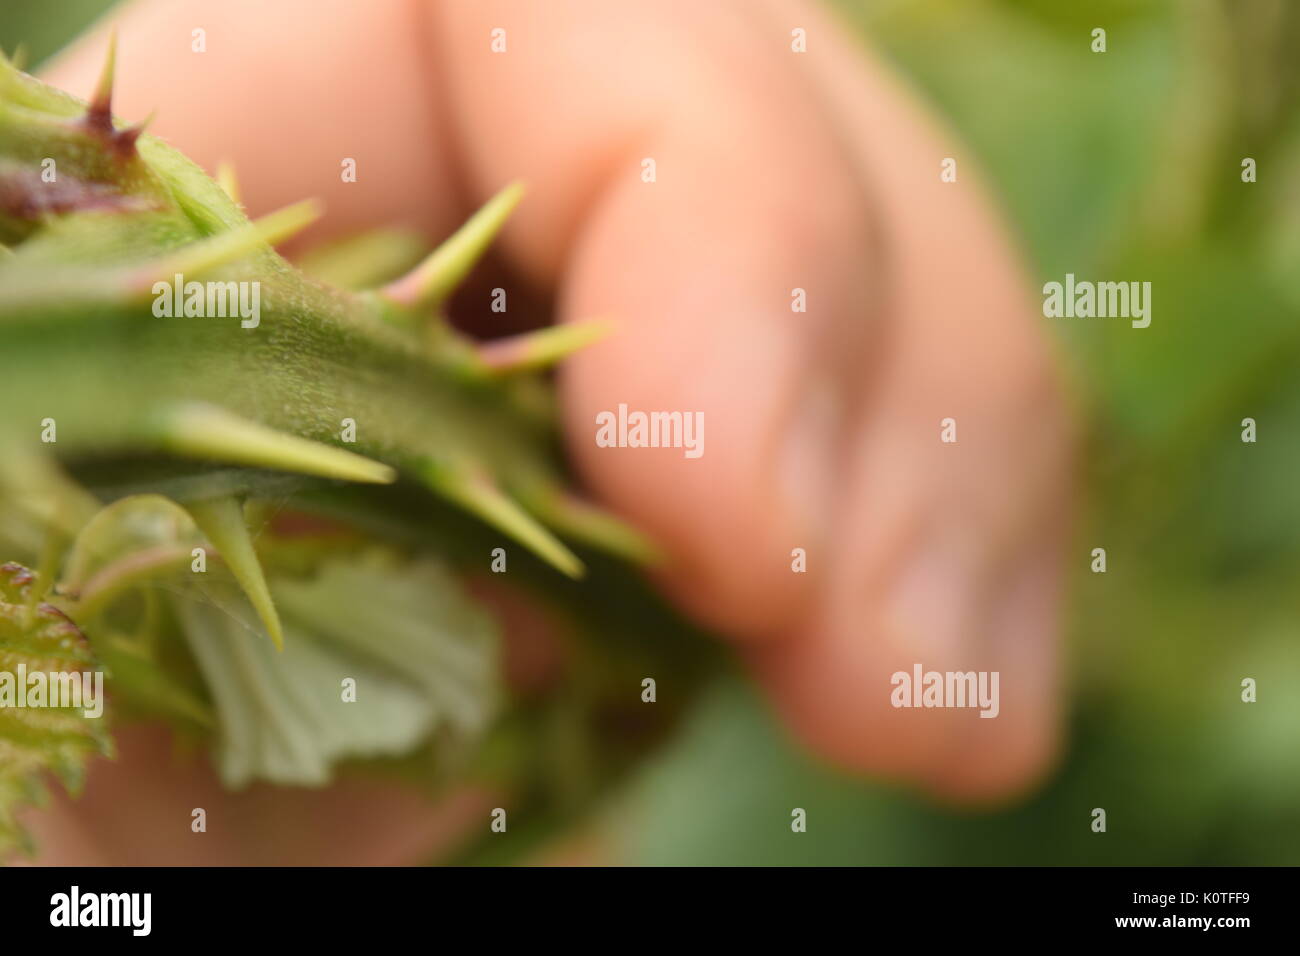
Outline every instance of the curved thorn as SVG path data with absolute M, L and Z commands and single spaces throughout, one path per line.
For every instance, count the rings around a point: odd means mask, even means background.
M 174 408 L 162 418 L 159 438 L 164 449 L 179 455 L 254 467 L 268 468 L 340 480 L 384 484 L 396 481 L 396 471 L 389 466 L 346 450 L 289 434 L 241 418 L 215 406 L 191 404 Z
M 431 307 L 444 301 L 474 266 L 522 198 L 524 189 L 521 183 L 515 182 L 504 188 L 475 213 L 460 229 L 445 241 L 409 273 L 382 288 L 378 294 L 395 304 L 409 308 Z

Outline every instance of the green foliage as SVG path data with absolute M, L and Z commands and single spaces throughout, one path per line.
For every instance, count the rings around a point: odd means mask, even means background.
M 240 787 L 256 779 L 290 785 L 319 785 L 329 781 L 334 764 L 346 758 L 397 756 L 410 752 L 437 730 L 475 736 L 485 729 L 499 695 L 494 628 L 441 569 L 428 563 L 395 566 L 375 555 L 329 561 L 310 581 L 277 580 L 274 585 L 286 622 L 285 652 L 275 652 L 247 602 L 236 590 L 208 585 L 201 594 L 174 598 L 176 614 L 216 706 L 219 724 L 217 763 L 227 786 Z M 344 681 L 351 681 L 355 696 L 348 700 Z
M 86 757 L 111 753 L 111 745 L 103 717 L 86 716 L 86 708 L 52 707 L 48 689 L 42 690 L 42 706 L 19 706 L 19 702 L 27 703 L 31 675 L 38 675 L 44 688 L 51 674 L 67 675 L 80 681 L 82 674 L 94 672 L 98 666 L 84 635 L 59 609 L 39 599 L 39 581 L 32 572 L 13 563 L 0 565 L 0 810 L 0 855 L 31 847 L 13 815 L 21 806 L 42 800 L 44 774 L 51 773 L 72 791 L 82 783 Z

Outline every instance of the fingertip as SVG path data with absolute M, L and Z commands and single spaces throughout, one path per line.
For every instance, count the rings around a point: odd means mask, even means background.
M 938 802 L 991 807 L 1024 797 L 1043 781 L 1059 759 L 1062 736 L 1062 685 L 1058 643 L 1060 568 L 1048 557 L 1059 549 L 1056 541 L 1020 552 L 979 604 L 987 609 L 978 622 L 965 625 L 953 637 L 918 643 L 916 635 L 898 627 L 887 610 L 905 575 L 897 574 L 859 588 L 855 611 L 821 617 L 803 628 L 745 652 L 747 661 L 782 718 L 802 746 L 843 769 L 919 789 Z M 943 683 L 932 699 L 922 692 L 933 675 Z M 934 593 L 932 601 L 940 605 L 954 597 Z M 954 683 L 968 681 L 969 691 L 953 692 Z

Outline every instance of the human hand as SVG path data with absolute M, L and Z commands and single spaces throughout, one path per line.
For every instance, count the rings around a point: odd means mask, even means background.
M 343 0 L 151 0 L 114 14 L 121 40 L 115 112 L 132 120 L 158 109 L 154 130 L 209 169 L 232 160 L 253 215 L 310 195 L 325 200 L 329 233 L 404 223 L 442 237 L 506 181 L 523 179 L 530 195 L 503 233 L 506 279 L 552 300 L 558 321 L 611 316 L 619 333 L 566 362 L 561 381 L 567 439 L 575 467 L 596 496 L 654 537 L 670 555 L 663 586 L 699 620 L 730 637 L 795 734 L 840 765 L 919 784 L 942 797 L 984 799 L 1020 789 L 1044 771 L 1055 749 L 1060 705 L 1056 619 L 1069 497 L 1070 426 L 1059 381 L 1018 264 L 964 153 L 935 130 L 921 109 L 813 4 L 787 0 L 634 3 L 394 0 L 366 4 Z M 889 676 L 919 663 L 928 671 L 1000 671 L 1000 715 L 991 721 L 968 709 L 894 709 Z M 594 440 L 596 413 L 618 408 L 704 413 L 707 452 L 693 460 L 677 449 L 601 449 Z M 100 29 L 47 71 L 53 84 L 83 94 L 92 90 L 107 40 Z M 419 828 L 423 806 L 358 821 L 380 847 L 396 827 Z M 97 813 L 96 779 L 142 772 L 125 764 L 95 770 L 80 815 Z M 165 753 L 141 746 L 126 758 L 166 767 Z M 958 157 L 959 182 L 939 181 L 943 158 Z M 340 182 L 342 158 L 357 159 L 358 182 Z M 807 30 L 808 53 L 790 50 L 792 28 Z M 956 420 L 958 442 L 940 442 L 942 419 Z M 491 30 L 506 29 L 507 53 L 491 52 Z M 207 52 L 190 51 L 193 28 L 207 30 Z M 791 311 L 793 289 L 806 290 L 807 312 Z M 792 549 L 806 550 L 807 572 L 792 571 Z M 655 182 L 643 181 L 643 158 L 655 160 Z M 407 843 L 382 859 L 419 853 Z

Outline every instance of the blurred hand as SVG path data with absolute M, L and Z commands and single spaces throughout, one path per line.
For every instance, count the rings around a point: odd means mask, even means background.
M 552 297 L 560 320 L 614 317 L 620 332 L 566 363 L 561 382 L 571 456 L 594 495 L 661 541 L 673 559 L 663 586 L 698 619 L 732 638 L 790 728 L 813 749 L 844 766 L 919 784 L 944 798 L 993 799 L 1028 785 L 1047 768 L 1056 744 L 1060 706 L 1056 623 L 1068 502 L 1070 423 L 1028 286 L 968 157 L 815 4 L 789 0 L 610 2 L 606 0 L 276 0 L 147 0 L 121 10 L 116 113 L 134 120 L 158 108 L 154 130 L 207 167 L 233 160 L 253 215 L 310 195 L 325 199 L 329 233 L 406 223 L 441 238 L 508 180 L 524 179 L 530 192 L 499 244 L 513 276 Z M 705 413 L 706 454 L 690 460 L 678 449 L 607 449 L 594 444 L 596 413 L 619 407 Z M 1000 671 L 1000 716 L 987 720 L 971 709 L 893 709 L 889 676 L 919 663 L 928 671 Z M 86 799 L 71 808 L 85 822 L 53 857 L 88 860 L 114 779 L 177 787 L 164 755 L 141 745 L 94 772 Z M 356 801 L 347 827 L 379 849 L 367 861 L 417 859 L 433 841 L 424 805 L 362 809 L 397 796 L 377 794 Z M 102 27 L 47 71 L 50 82 L 83 96 L 92 91 L 108 39 Z M 282 799 L 337 804 L 337 795 L 292 793 Z M 939 181 L 944 157 L 958 159 L 958 182 Z M 357 159 L 358 182 L 340 182 L 342 158 Z M 152 825 L 159 807 L 142 800 L 136 826 Z M 957 443 L 940 442 L 942 419 L 957 421 Z M 191 30 L 206 29 L 207 52 L 191 53 Z M 807 31 L 807 53 L 790 50 L 793 28 Z M 492 29 L 506 30 L 506 53 L 491 52 Z M 793 548 L 806 549 L 807 573 L 792 571 Z M 807 312 L 791 311 L 793 289 L 806 289 Z M 656 182 L 642 181 L 642 159 L 655 160 Z M 111 826 L 130 827 L 131 814 L 119 808 Z

